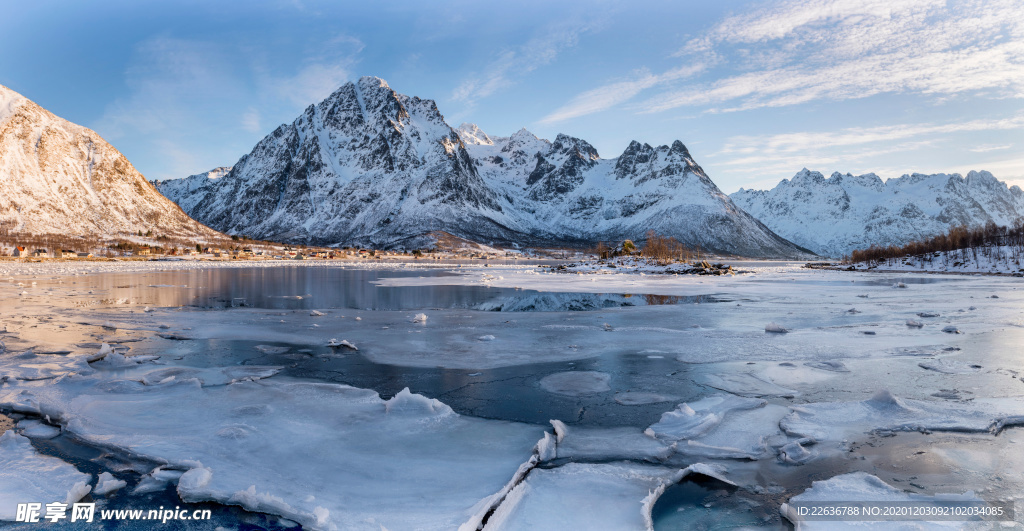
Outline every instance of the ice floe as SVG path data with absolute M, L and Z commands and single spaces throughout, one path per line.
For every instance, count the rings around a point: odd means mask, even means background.
M 991 432 L 997 423 L 1006 418 L 1006 414 L 990 409 L 978 409 L 947 403 L 897 398 L 887 391 L 881 391 L 865 401 L 816 403 L 791 406 L 792 412 L 780 421 L 780 425 L 786 433 L 798 437 L 805 437 L 820 441 L 840 441 L 872 432 L 889 431 L 942 431 L 965 432 Z
M 552 374 L 540 379 L 540 385 L 544 390 L 552 393 L 573 396 L 578 396 L 602 393 L 610 390 L 610 374 L 594 371 L 571 371 Z
M 343 385 L 290 380 L 279 377 L 231 383 L 231 370 L 247 367 L 217 369 L 219 385 L 202 386 L 203 370 L 159 374 L 143 373 L 135 378 L 157 382 L 153 386 L 137 382 L 127 393 L 125 378 L 119 392 L 110 392 L 110 382 L 100 374 L 67 380 L 49 387 L 28 386 L 0 391 L 0 408 L 37 414 L 44 410 L 62 422 L 65 430 L 84 442 L 118 453 L 166 463 L 146 476 L 136 490 L 162 489 L 176 482 L 179 495 L 186 501 L 211 501 L 239 505 L 248 510 L 276 514 L 315 529 L 353 528 L 360 529 L 453 529 L 488 512 L 520 468 L 535 457 L 534 450 L 544 431 L 540 427 L 459 416 L 442 403 L 405 390 L 386 402 L 374 392 Z
M 92 492 L 95 495 L 105 496 L 114 492 L 126 486 L 128 482 L 116 478 L 108 472 L 102 472 L 98 477 L 97 483 Z
M 630 391 L 626 392 L 617 393 L 613 399 L 618 403 L 624 405 L 642 405 L 676 401 L 680 397 L 673 395 L 669 395 L 650 392 Z
M 708 386 L 737 395 L 749 397 L 794 397 L 800 394 L 797 390 L 785 388 L 748 373 L 722 373 L 720 374 L 707 374 L 702 377 Z
M 0 520 L 14 521 L 17 515 L 17 504 L 22 503 L 48 503 L 57 502 L 71 504 L 80 500 L 90 492 L 91 475 L 79 471 L 73 466 L 57 458 L 43 455 L 36 451 L 29 439 L 12 431 L 7 431 L 0 438 Z
M 554 469 L 533 469 L 525 480 L 513 489 L 487 522 L 485 530 L 572 529 L 654 529 L 650 511 L 657 499 L 669 485 L 677 483 L 689 474 L 709 472 L 716 473 L 713 469 L 697 465 L 684 469 L 663 468 L 627 463 L 616 462 L 604 464 L 570 463 Z
M 40 420 L 36 419 L 23 419 L 18 422 L 17 427 L 19 432 L 26 437 L 33 439 L 51 439 L 60 435 L 61 431 L 59 427 L 52 426 L 44 423 Z

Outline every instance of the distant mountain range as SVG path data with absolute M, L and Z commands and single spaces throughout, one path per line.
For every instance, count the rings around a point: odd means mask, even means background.
M 161 235 L 203 239 L 223 236 L 195 221 L 153 187 L 122 154 L 93 131 L 60 118 L 7 87 L 0 86 L 0 221 L 8 230 L 26 233 L 110 237 L 148 231 Z
M 343 86 L 319 104 L 311 105 L 294 122 L 278 127 L 225 172 L 226 168 L 177 180 L 157 182 L 158 189 L 196 219 L 220 231 L 265 239 L 303 243 L 419 247 L 431 231 L 444 231 L 469 240 L 498 244 L 590 246 L 597 242 L 642 239 L 649 229 L 703 250 L 757 257 L 807 257 L 807 251 L 780 237 L 737 206 L 715 186 L 681 142 L 655 147 L 633 141 L 618 158 L 603 159 L 586 140 L 560 134 L 552 141 L 540 139 L 523 129 L 508 137 L 492 137 L 470 123 L 455 130 L 447 124 L 433 101 L 396 93 L 380 78 L 365 77 Z
M 950 227 L 959 225 L 978 226 L 991 221 L 999 225 L 1011 226 L 1024 216 L 1024 192 L 1017 186 L 1010 187 L 987 172 L 971 172 L 965 177 L 958 174 L 913 174 L 883 181 L 875 174 L 859 175 L 834 173 L 827 178 L 820 173 L 803 169 L 791 179 L 784 180 L 771 190 L 741 190 L 731 195 L 734 202 L 783 237 L 822 256 L 843 257 L 855 249 L 865 249 L 873 245 L 884 246 L 899 245 L 947 232 Z
M 656 147 L 634 141 L 617 158 L 603 159 L 587 141 L 563 134 L 546 141 L 523 129 L 507 137 L 491 136 L 472 123 L 450 128 L 433 101 L 397 94 L 382 79 L 367 77 L 345 85 L 290 123 L 279 127 L 232 166 L 150 185 L 125 157 L 93 131 L 61 119 L 8 88 L 0 86 L 0 224 L 11 231 L 115 237 L 144 231 L 199 240 L 221 237 L 215 230 L 286 242 L 416 248 L 428 245 L 439 231 L 478 242 L 504 245 L 589 246 L 601 241 L 642 240 L 649 229 L 707 251 L 755 257 L 839 257 L 872 245 L 898 245 L 946 232 L 952 225 L 1014 224 L 1024 216 L 1024 191 L 995 179 L 990 173 L 908 175 L 883 182 L 877 175 L 823 174 L 805 169 L 770 190 L 742 190 L 727 196 L 717 188 L 681 142 Z

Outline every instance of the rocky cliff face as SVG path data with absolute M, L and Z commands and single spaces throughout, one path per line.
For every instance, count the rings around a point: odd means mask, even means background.
M 601 240 L 640 239 L 650 229 L 707 250 L 754 256 L 799 256 L 805 251 L 777 236 L 737 206 L 710 181 L 680 141 L 656 148 L 635 142 L 618 159 L 603 159 L 587 141 L 561 134 L 551 141 L 538 138 L 524 129 L 508 137 L 491 136 L 469 123 L 454 131 L 444 120 L 433 101 L 398 94 L 379 78 L 366 77 L 343 86 L 322 102 L 311 106 L 291 124 L 279 126 L 221 177 L 159 182 L 159 189 L 197 219 L 226 232 L 268 239 L 326 244 L 414 246 L 420 236 L 436 229 L 485 243 L 540 245 L 589 245 Z
M 958 174 L 907 175 L 884 182 L 875 174 L 855 175 L 835 173 L 827 178 L 820 173 L 804 169 L 789 180 L 784 180 L 772 190 L 741 190 L 731 195 L 734 201 L 780 235 L 823 256 L 841 257 L 856 249 L 862 249 L 875 245 L 902 245 L 912 240 L 930 237 L 948 231 L 949 227 L 958 225 L 977 226 L 991 221 L 1000 225 L 1013 225 L 1024 213 L 1024 191 L 1015 186 L 1009 187 L 987 172 L 971 172 L 965 177 Z
M 192 220 L 180 208 L 157 191 L 132 165 L 124 156 L 93 131 L 59 118 L 16 92 L 0 85 L 0 220 L 9 230 L 39 234 L 46 233 L 80 236 L 116 236 L 151 230 L 157 234 L 194 238 L 211 238 L 217 236 L 216 232 Z

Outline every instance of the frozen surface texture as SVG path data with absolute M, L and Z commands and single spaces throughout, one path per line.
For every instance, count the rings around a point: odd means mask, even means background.
M 0 262 L 0 410 L 15 421 L 7 437 L 32 437 L 6 479 L 35 482 L 38 459 L 54 460 L 71 440 L 105 456 L 88 464 L 99 477 L 91 494 L 107 506 L 163 497 L 213 501 L 285 517 L 313 529 L 475 529 L 483 523 L 495 527 L 623 528 L 721 521 L 772 527 L 784 526 L 778 505 L 806 491 L 844 497 L 847 490 L 812 487 L 811 481 L 865 472 L 909 495 L 972 491 L 983 498 L 1023 503 L 1024 387 L 1019 355 L 1024 339 L 1024 293 L 1016 278 L 823 271 L 782 263 L 736 263 L 750 275 L 700 277 L 611 272 L 568 274 L 516 263 L 474 267 L 360 264 L 380 275 L 374 286 L 355 266 L 286 266 L 286 281 L 274 296 L 304 297 L 314 291 L 304 273 L 319 269 L 363 275 L 358 283 L 336 285 L 354 296 L 342 305 L 307 307 L 296 297 L 282 307 L 189 306 L 196 295 L 214 291 L 208 271 L 193 263 L 40 264 Z M 361 301 L 433 293 L 421 306 L 374 311 Z M 252 281 L 272 265 L 213 265 L 226 279 Z M 480 301 L 524 302 L 516 312 L 481 311 Z M 442 304 L 448 289 L 477 297 Z M 790 330 L 786 334 L 765 333 L 764 324 L 773 321 Z M 588 300 L 613 300 L 613 305 L 570 306 Z M 685 469 L 701 474 L 678 482 Z M 865 479 L 862 490 L 881 486 Z M 343 337 L 359 350 L 340 346 Z
M 80 472 L 73 466 L 57 458 L 39 454 L 33 447 L 29 439 L 10 431 L 0 436 L 0 520 L 15 521 L 18 503 L 47 503 L 58 502 L 70 504 L 78 501 L 90 492 L 91 475 Z
M 216 501 L 283 516 L 313 528 L 454 529 L 487 509 L 490 497 L 504 487 L 523 464 L 529 461 L 543 430 L 527 425 L 462 417 L 441 402 L 405 391 L 384 401 L 375 392 L 343 385 L 273 378 L 254 381 L 215 374 L 216 386 L 201 379 L 208 371 L 181 370 L 168 376 L 168 369 L 136 369 L 113 379 L 98 371 L 89 376 L 76 376 L 51 387 L 5 388 L 0 394 L 0 407 L 31 413 L 44 411 L 61 420 L 68 432 L 92 444 L 168 463 L 142 481 L 156 489 L 169 482 L 178 482 L 178 492 L 185 501 Z M 28 440 L 10 433 L 4 444 L 15 445 Z M 52 457 L 33 461 L 61 463 Z
M 662 468 L 624 463 L 596 464 L 581 464 L 571 463 L 555 469 L 536 469 L 530 473 L 526 480 L 514 488 L 506 500 L 492 516 L 485 529 L 490 530 L 571 529 L 653 529 L 650 519 L 650 507 L 667 485 L 677 482 L 686 474 L 682 470 Z

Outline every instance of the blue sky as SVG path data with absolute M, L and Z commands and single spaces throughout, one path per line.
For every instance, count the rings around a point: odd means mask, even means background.
M 700 2 L 370 2 L 44 1 L 9 4 L 0 25 L 0 82 L 69 120 L 93 128 L 124 153 L 150 179 L 174 178 L 233 163 L 268 133 L 344 83 L 366 74 L 384 78 L 398 92 L 434 99 L 451 126 L 473 121 L 491 135 L 507 135 L 523 127 L 546 139 L 563 132 L 589 140 L 605 158 L 618 156 L 633 139 L 657 145 L 680 139 L 723 191 L 770 187 L 804 167 L 826 172 L 878 173 L 883 179 L 911 172 L 961 172 L 983 168 L 1012 183 L 1024 185 L 1024 13 L 1019 0 L 775 0 Z

